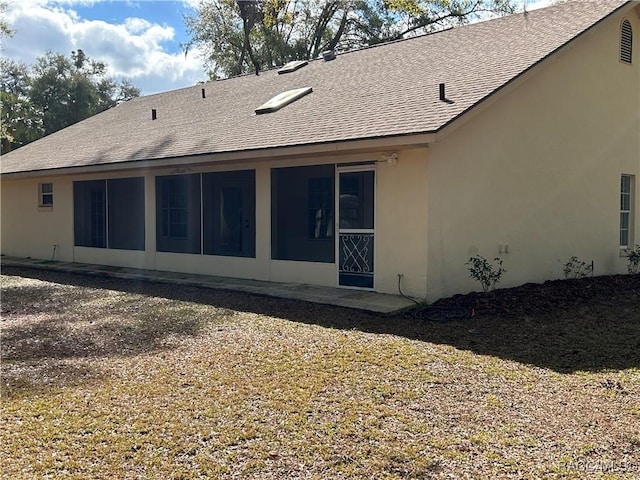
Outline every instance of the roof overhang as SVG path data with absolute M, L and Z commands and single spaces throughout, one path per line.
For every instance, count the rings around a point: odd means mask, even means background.
M 213 153 L 208 153 L 190 156 L 143 160 L 50 169 L 9 173 L 1 173 L 0 178 L 11 179 L 93 173 L 115 171 L 133 171 L 144 169 L 159 168 L 177 166 L 190 166 L 202 164 L 231 164 L 302 157 L 318 157 L 330 155 L 334 156 L 365 152 L 384 151 L 423 147 L 435 142 L 437 137 L 435 133 L 426 133 L 408 134 L 393 136 L 351 140 L 260 149 Z

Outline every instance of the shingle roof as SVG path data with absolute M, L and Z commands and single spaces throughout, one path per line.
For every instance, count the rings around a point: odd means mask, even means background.
M 436 132 L 521 74 L 628 2 L 620 0 L 580 0 L 547 8 L 459 27 L 435 34 L 400 41 L 339 55 L 332 61 L 315 60 L 295 72 L 280 75 L 274 70 L 138 98 L 106 111 L 16 150 L 1 157 L 2 174 L 37 170 L 84 166 L 227 152 Z M 314 92 L 273 113 L 255 116 L 254 110 L 272 97 L 286 90 L 311 86 Z M 446 94 L 454 103 L 439 101 L 439 83 L 446 83 Z M 151 120 L 151 109 L 157 110 L 157 120 Z M 206 89 L 206 98 L 202 99 L 201 88 Z

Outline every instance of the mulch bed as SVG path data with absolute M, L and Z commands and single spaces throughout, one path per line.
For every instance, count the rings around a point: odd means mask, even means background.
M 463 295 L 458 295 L 433 302 L 435 307 L 473 309 L 477 315 L 490 316 L 519 315 L 537 313 L 546 313 L 561 308 L 571 308 L 588 302 L 622 296 L 636 296 L 640 299 L 640 274 L 633 275 L 620 275 L 589 277 L 577 279 L 559 280 L 550 280 L 540 284 L 529 283 L 517 287 L 494 290 L 490 292 L 475 292 Z

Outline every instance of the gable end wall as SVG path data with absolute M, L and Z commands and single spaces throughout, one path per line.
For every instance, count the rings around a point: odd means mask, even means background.
M 473 255 L 502 258 L 506 271 L 500 286 L 509 287 L 532 281 L 538 282 L 562 277 L 562 265 L 573 255 L 586 262 L 594 262 L 595 274 L 625 273 L 627 261 L 619 252 L 620 174 L 636 175 L 635 215 L 635 243 L 640 243 L 640 129 L 640 24 L 636 9 L 627 9 L 625 15 L 618 12 L 496 95 L 491 106 L 431 146 L 427 169 L 428 185 L 428 296 L 429 300 L 481 288 L 469 277 L 465 262 Z M 632 21 L 634 36 L 633 65 L 625 65 L 619 61 L 619 28 L 623 17 Z

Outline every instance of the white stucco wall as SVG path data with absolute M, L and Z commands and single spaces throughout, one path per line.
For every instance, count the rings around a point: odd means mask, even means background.
M 73 261 L 73 220 L 69 213 L 72 203 L 72 184 L 69 178 L 59 177 L 28 179 L 8 181 L 3 180 L 0 186 L 1 202 L 1 220 L 0 229 L 2 254 L 48 260 L 52 259 L 54 246 L 56 246 L 55 260 Z M 53 183 L 53 207 L 39 207 L 39 183 Z
M 427 160 L 429 152 L 427 148 L 400 150 L 397 165 L 381 163 L 377 169 L 376 254 L 377 269 L 376 286 L 377 291 L 398 294 L 398 274 L 402 274 L 402 290 L 404 294 L 422 299 L 426 297 L 427 289 L 427 217 L 426 213 L 427 195 Z
M 621 17 L 617 15 L 585 35 L 578 41 L 501 92 L 475 115 L 462 125 L 456 125 L 431 147 L 428 165 L 428 297 L 432 299 L 481 288 L 469 275 L 464 263 L 476 253 L 490 259 L 501 257 L 507 270 L 501 283 L 504 287 L 562 277 L 562 264 L 574 255 L 584 262 L 594 262 L 595 274 L 625 273 L 627 261 L 619 255 L 620 178 L 622 174 L 636 175 L 635 216 L 635 242 L 640 244 L 640 196 L 637 188 L 640 174 L 640 42 L 634 40 L 634 57 L 632 66 L 619 62 L 619 29 Z M 626 16 L 632 21 L 635 40 L 640 40 L 640 26 L 637 15 Z M 509 253 L 500 253 L 500 245 L 508 245 Z

